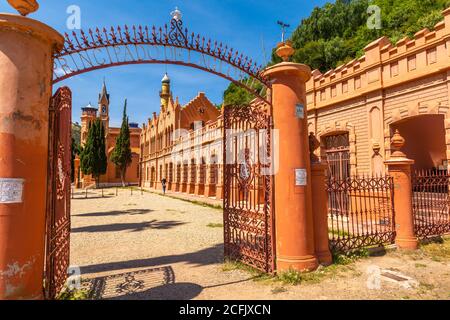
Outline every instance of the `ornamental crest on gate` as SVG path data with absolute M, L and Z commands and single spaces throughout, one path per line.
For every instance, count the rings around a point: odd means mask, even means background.
M 238 171 L 239 169 L 238 179 L 239 185 L 244 189 L 248 189 L 250 184 L 253 179 L 253 169 L 252 171 L 253 166 L 251 162 L 250 155 L 250 151 L 247 147 L 244 152 L 244 160 L 240 165 L 239 163 Z
M 65 186 L 66 175 L 65 173 L 63 161 L 64 157 L 64 149 L 63 145 L 59 144 L 58 148 L 57 161 L 57 183 L 56 188 L 57 200 L 61 200 L 65 197 L 66 193 Z

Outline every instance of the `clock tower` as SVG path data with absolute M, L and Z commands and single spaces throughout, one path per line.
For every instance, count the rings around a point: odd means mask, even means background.
M 108 94 L 105 81 L 104 80 L 102 91 L 99 95 L 98 106 L 98 115 L 102 122 L 105 129 L 105 132 L 108 132 L 109 124 L 109 113 L 110 99 L 110 95 Z

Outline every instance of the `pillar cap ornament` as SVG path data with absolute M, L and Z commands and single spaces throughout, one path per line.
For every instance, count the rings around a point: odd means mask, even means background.
M 391 148 L 393 151 L 391 155 L 391 157 L 396 158 L 405 158 L 406 156 L 401 150 L 404 146 L 406 141 L 405 140 L 400 134 L 399 130 L 397 129 L 394 134 L 391 140 Z
M 27 15 L 36 11 L 39 9 L 39 5 L 36 0 L 7 0 L 10 5 L 14 8 L 23 16 L 27 16 Z
M 292 41 L 288 40 L 284 41 L 286 42 L 282 42 L 277 45 L 277 48 L 276 53 L 284 62 L 288 62 L 295 52 Z

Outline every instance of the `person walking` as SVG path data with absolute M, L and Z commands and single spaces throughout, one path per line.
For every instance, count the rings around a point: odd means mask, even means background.
M 161 182 L 162 184 L 163 193 L 165 196 L 166 192 L 167 182 L 166 178 L 163 178 Z

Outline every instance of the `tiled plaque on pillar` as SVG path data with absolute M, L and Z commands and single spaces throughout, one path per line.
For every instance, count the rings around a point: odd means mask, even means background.
M 0 178 L 0 204 L 8 204 L 23 203 L 23 188 L 24 180 L 20 179 Z

